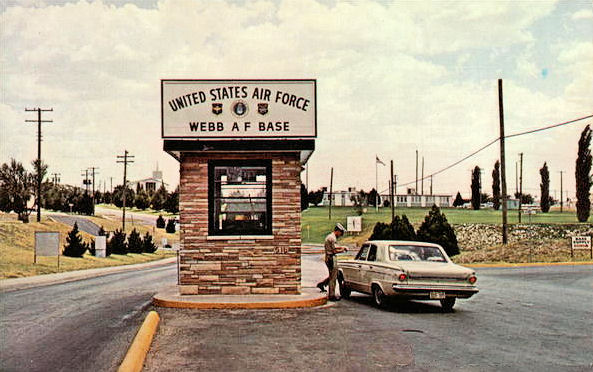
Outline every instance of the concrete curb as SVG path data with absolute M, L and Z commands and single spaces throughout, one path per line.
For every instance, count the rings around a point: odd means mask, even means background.
M 118 370 L 118 372 L 139 372 L 142 370 L 146 356 L 150 348 L 154 336 L 158 327 L 160 320 L 158 313 L 154 311 L 150 311 L 140 328 L 133 341 L 125 357 Z
M 476 268 L 505 268 L 528 267 L 534 267 L 557 266 L 562 266 L 585 265 L 593 265 L 593 261 L 581 261 L 577 262 L 566 262 L 536 263 L 510 263 L 488 264 L 458 264 L 465 267 Z
M 243 296 L 239 295 L 181 295 L 175 291 L 165 291 L 155 295 L 152 301 L 155 306 L 173 308 L 208 309 L 282 309 L 303 308 L 318 307 L 327 304 L 327 295 L 319 293 L 304 293 L 300 295 L 247 295 Z
M 176 257 L 170 257 L 164 259 L 136 264 L 114 266 L 101 268 L 81 270 L 59 273 L 42 275 L 20 278 L 0 280 L 0 293 L 9 292 L 13 291 L 63 283 L 80 280 L 103 276 L 111 274 L 147 268 L 162 266 L 175 263 L 177 259 Z

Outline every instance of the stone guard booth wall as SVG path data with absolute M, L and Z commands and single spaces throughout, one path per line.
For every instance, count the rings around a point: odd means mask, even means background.
M 220 109 L 234 108 L 237 102 L 243 103 L 252 114 L 239 121 L 236 116 L 226 120 L 219 120 L 225 129 L 215 137 L 207 138 L 208 133 L 200 133 L 197 139 L 192 132 L 186 137 L 177 133 L 171 136 L 163 128 L 164 150 L 180 161 L 180 224 L 181 244 L 179 256 L 179 290 L 181 294 L 225 294 L 234 295 L 257 294 L 300 294 L 301 270 L 301 247 L 300 172 L 313 151 L 317 125 L 309 117 L 302 119 L 302 113 L 280 112 L 294 107 L 279 107 L 283 102 L 274 102 L 275 90 L 289 91 L 291 85 L 277 87 L 278 81 L 207 81 L 206 86 L 188 84 L 189 94 L 227 86 L 247 93 L 247 97 L 205 101 L 191 108 L 204 115 L 204 111 L 213 112 Z M 287 132 L 278 138 L 260 133 L 245 133 L 243 138 L 238 138 L 236 133 L 224 132 L 235 123 L 247 130 L 246 119 L 257 125 L 266 116 L 264 123 L 270 122 L 268 113 L 283 116 L 271 120 L 291 123 L 286 128 L 290 131 L 292 124 L 299 132 L 293 137 Z M 294 95 L 307 98 L 313 111 L 315 106 L 315 80 L 306 80 L 305 84 L 312 84 L 312 97 L 297 89 Z M 252 91 L 261 86 L 270 88 L 269 101 L 259 97 L 249 100 Z M 170 97 L 163 93 L 163 126 L 168 119 L 165 111 Z M 179 128 L 183 128 L 183 119 L 174 122 Z M 261 113 L 262 101 L 266 109 L 265 115 Z M 175 86 L 174 95 L 179 95 L 179 87 Z M 254 229 L 240 230 L 246 226 Z M 162 81 L 161 89 L 168 81 Z M 308 134 L 307 124 L 312 128 Z

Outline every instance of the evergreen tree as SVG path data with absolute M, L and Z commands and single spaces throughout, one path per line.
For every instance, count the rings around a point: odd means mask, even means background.
M 119 185 L 115 187 L 112 195 L 112 203 L 118 207 L 121 208 L 123 207 L 123 186 Z M 133 190 L 129 188 L 126 187 L 126 207 L 130 207 L 134 205 L 135 195 Z
M 540 191 L 541 189 L 540 206 L 543 213 L 548 213 L 550 208 L 550 204 L 549 185 L 550 183 L 549 172 L 546 161 L 543 166 L 539 171 L 541 176 Z
M 166 228 L 166 232 L 169 233 L 175 233 L 175 220 L 173 219 L 169 219 L 167 222 Z
M 18 216 L 18 220 L 28 223 L 31 209 L 27 208 L 27 203 L 33 195 L 36 183 L 35 176 L 24 169 L 23 164 L 12 158 L 10 164 L 4 163 L 0 168 L 0 210 L 7 212 L 14 211 Z
M 88 244 L 83 241 L 82 237 L 79 233 L 78 227 L 76 221 L 72 230 L 68 234 L 66 238 L 66 244 L 64 247 L 63 254 L 64 256 L 81 258 L 86 251 L 89 247 Z
M 177 214 L 179 211 L 179 187 L 177 187 L 174 192 L 170 193 L 167 197 L 163 207 L 165 211 L 169 212 L 170 213 Z
M 148 195 L 142 188 L 136 195 L 134 202 L 135 207 L 139 209 L 144 210 L 149 207 L 150 203 L 150 200 Z
M 453 256 L 459 254 L 459 249 L 458 244 L 454 230 L 448 222 L 445 216 L 435 204 L 418 230 L 417 235 L 419 241 L 434 243 L 442 246 L 449 256 Z
M 493 180 L 492 187 L 493 192 L 492 197 L 493 206 L 494 210 L 499 210 L 501 203 L 501 190 L 500 186 L 501 182 L 500 171 L 500 162 L 497 160 L 495 163 L 492 175 Z
M 134 228 L 128 237 L 128 252 L 131 253 L 142 253 L 144 248 L 142 240 L 138 231 Z
M 152 253 L 156 252 L 157 248 L 156 244 L 153 242 L 152 237 L 149 232 L 147 232 L 143 239 L 143 252 L 148 253 Z
M 369 240 L 387 240 L 391 239 L 392 234 L 390 225 L 387 224 L 382 222 L 377 222 L 373 228 L 373 232 L 370 237 Z
M 481 197 L 480 192 L 481 188 L 480 179 L 480 169 L 477 165 L 473 170 L 472 175 L 471 187 L 472 195 L 471 204 L 473 209 L 475 210 L 479 210 L 480 208 L 480 199 Z
M 165 228 L 165 224 L 166 224 L 164 219 L 162 215 L 159 215 L 159 216 L 156 221 L 156 227 L 159 228 Z
M 576 180 L 576 195 L 577 201 L 576 205 L 578 222 L 583 222 L 587 221 L 590 215 L 591 202 L 590 201 L 591 175 L 592 157 L 590 148 L 591 138 L 591 130 L 589 125 L 587 125 L 581 134 L 578 144 L 578 154 L 576 162 L 575 176 Z
M 309 203 L 315 205 L 313 206 L 318 206 L 322 201 L 323 199 L 324 191 L 321 189 L 314 192 L 313 191 L 309 192 L 308 197 L 308 201 Z
M 119 254 L 124 255 L 128 253 L 128 249 L 126 241 L 126 233 L 118 229 L 113 234 L 113 235 L 107 244 L 107 251 L 108 251 L 114 254 Z
M 301 183 L 300 194 L 300 199 L 301 211 L 308 209 L 309 202 L 308 199 L 308 193 L 306 188 L 304 184 Z
M 412 225 L 405 214 L 400 218 L 397 214 L 392 221 L 390 226 L 391 232 L 391 239 L 395 240 L 416 241 L 417 239 L 417 235 Z
M 373 188 L 368 194 L 367 200 L 369 206 L 375 206 L 377 201 L 381 206 L 381 199 L 380 195 L 378 195 L 377 191 Z
M 465 202 L 462 197 L 460 193 L 461 192 L 458 192 L 453 203 L 453 206 L 456 207 L 462 206 Z
M 159 189 L 156 191 L 152 197 L 151 202 L 151 207 L 155 210 L 162 210 L 165 203 L 168 195 L 166 189 L 162 184 Z
M 86 192 L 81 197 L 77 199 L 77 204 L 75 208 L 78 213 L 88 215 L 94 215 L 94 208 L 93 201 L 91 196 L 88 192 L 84 191 Z

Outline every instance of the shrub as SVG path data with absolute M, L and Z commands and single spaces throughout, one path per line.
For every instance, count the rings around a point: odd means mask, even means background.
M 128 253 L 128 249 L 126 241 L 126 233 L 118 229 L 113 234 L 113 235 L 107 244 L 107 250 L 111 255 L 111 253 L 124 255 Z
M 159 228 L 165 228 L 165 221 L 161 214 L 156 221 L 156 227 Z
M 175 233 L 175 220 L 173 219 L 169 219 L 167 222 L 166 228 L 166 232 L 169 233 Z
M 459 254 L 459 249 L 458 244 L 454 230 L 448 222 L 445 216 L 435 204 L 431 210 L 418 230 L 417 235 L 418 240 L 421 241 L 433 243 L 441 245 L 445 250 L 449 256 L 453 256 Z
M 391 230 L 391 239 L 398 240 L 413 241 L 417 241 L 417 235 L 412 225 L 409 221 L 406 215 L 402 215 L 402 217 L 396 216 L 395 217 L 390 226 Z
M 373 232 L 370 238 L 370 240 L 387 240 L 391 239 L 391 229 L 390 225 L 387 224 L 382 222 L 377 222 L 374 227 Z
M 179 192 L 178 187 L 175 191 L 169 194 L 168 195 L 164 204 L 163 207 L 165 211 L 175 214 L 179 212 Z
M 79 233 L 78 227 L 76 221 L 72 230 L 68 234 L 66 238 L 67 243 L 64 247 L 63 255 L 70 257 L 77 257 L 81 258 L 86 251 L 89 247 L 87 243 L 83 242 L 82 237 Z
M 143 244 L 142 239 L 140 236 L 139 232 L 134 228 L 130 234 L 129 233 L 128 242 L 128 252 L 133 253 L 142 253 L 143 249 Z
M 151 201 L 151 205 L 154 210 L 159 210 L 163 209 L 163 207 L 167 199 L 168 195 L 168 194 L 164 185 L 162 185 L 157 190 L 152 197 Z
M 149 232 L 147 232 L 143 239 L 143 252 L 148 253 L 152 253 L 156 252 L 157 248 L 156 244 L 153 242 L 152 237 Z
M 150 204 L 150 199 L 148 195 L 144 190 L 140 190 L 136 195 L 134 203 L 135 207 L 139 209 L 144 210 L 148 208 Z

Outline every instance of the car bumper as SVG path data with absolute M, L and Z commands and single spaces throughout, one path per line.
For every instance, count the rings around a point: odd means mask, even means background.
M 420 299 L 430 299 L 430 294 L 433 292 L 444 292 L 446 297 L 469 298 L 480 291 L 475 287 L 447 285 L 424 285 L 402 284 L 397 283 L 392 285 L 392 288 L 394 295 Z

